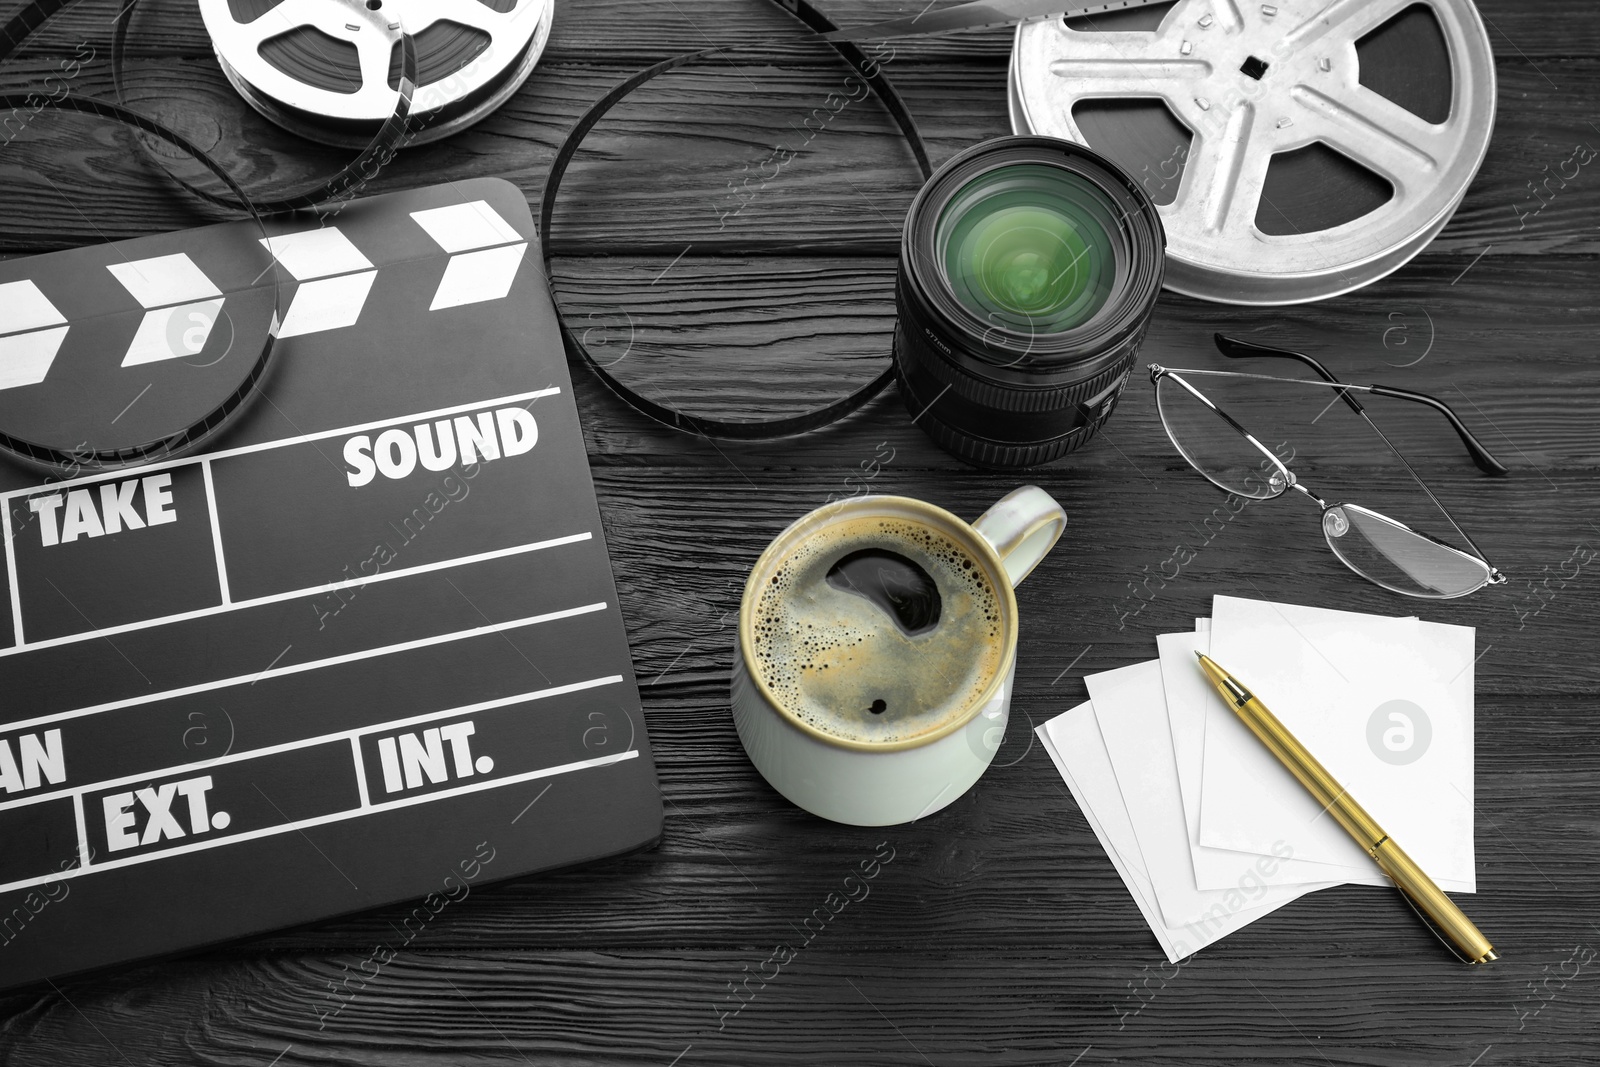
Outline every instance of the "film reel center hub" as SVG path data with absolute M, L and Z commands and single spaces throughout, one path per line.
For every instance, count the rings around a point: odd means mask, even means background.
M 1328 5 L 1325 0 L 1238 4 L 1180 0 L 1170 4 L 1091 18 L 1024 23 L 1017 28 L 1009 77 L 1010 116 L 1015 132 L 1052 135 L 1090 145 L 1124 166 L 1159 205 L 1168 238 L 1167 287 L 1192 296 L 1236 304 L 1277 305 L 1324 299 L 1371 283 L 1405 264 L 1433 239 L 1454 213 L 1488 149 L 1495 109 L 1494 61 L 1483 25 L 1471 0 L 1386 0 Z
M 395 112 L 401 77 L 400 36 L 412 35 L 417 57 L 418 83 L 412 102 L 413 123 L 407 143 L 420 144 L 443 138 L 482 119 L 512 95 L 531 74 L 548 40 L 555 0 L 200 0 L 200 9 L 220 65 L 231 84 L 255 110 L 286 129 L 317 142 L 342 147 L 363 148 Z

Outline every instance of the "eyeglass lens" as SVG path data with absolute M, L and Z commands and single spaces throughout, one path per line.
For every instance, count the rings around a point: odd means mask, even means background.
M 1192 466 L 1218 486 L 1237 495 L 1254 499 L 1266 499 L 1279 495 L 1288 485 L 1282 473 L 1267 453 L 1242 434 L 1213 407 L 1175 377 L 1168 375 L 1158 380 L 1156 387 L 1158 410 L 1169 437 Z
M 1418 597 L 1448 598 L 1467 594 L 1485 585 L 1489 578 L 1489 569 L 1482 561 L 1438 543 L 1382 515 L 1351 505 L 1338 505 L 1324 512 L 1322 526 L 1329 545 L 1338 557 L 1359 574 L 1391 590 Z

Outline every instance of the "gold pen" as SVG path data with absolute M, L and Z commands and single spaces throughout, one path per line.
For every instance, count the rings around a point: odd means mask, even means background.
M 1492 945 L 1468 918 L 1432 880 L 1346 791 L 1261 701 L 1207 655 L 1196 652 L 1201 666 L 1221 697 L 1252 732 L 1378 864 L 1428 921 L 1438 927 L 1469 963 L 1489 962 L 1499 958 Z

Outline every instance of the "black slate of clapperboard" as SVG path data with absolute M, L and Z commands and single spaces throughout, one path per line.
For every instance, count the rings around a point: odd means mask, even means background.
M 436 909 L 471 885 L 579 863 L 643 847 L 658 839 L 663 812 L 569 380 L 525 200 L 510 183 L 484 179 L 355 201 L 329 217 L 306 216 L 270 224 L 273 234 L 333 227 L 376 269 L 364 302 L 351 297 L 367 280 L 334 282 L 338 306 L 360 305 L 355 323 L 280 340 L 261 396 L 199 454 L 110 476 L 87 475 L 4 499 L 9 536 L 0 593 L 0 893 L 0 987 L 169 952 L 411 898 Z M 69 327 L 42 381 L 0 389 L 0 413 L 69 402 L 86 381 L 100 389 L 62 418 L 181 410 L 186 380 L 215 382 L 216 367 L 256 357 L 274 302 L 262 296 L 257 228 L 245 222 L 0 263 L 0 301 L 37 297 L 7 283 L 30 280 Z M 181 357 L 121 365 L 146 311 L 106 266 L 182 252 L 216 285 L 225 300 L 210 329 L 184 312 L 170 331 Z M 423 468 L 353 486 L 346 442 L 399 429 L 465 417 L 481 430 L 484 411 L 497 443 L 524 450 L 436 471 Z M 468 291 L 474 302 L 429 310 L 454 254 L 429 237 L 411 212 L 478 202 L 511 226 Z M 37 374 L 41 340 L 17 333 L 18 318 L 0 314 L 0 379 L 24 352 Z M 291 321 L 315 279 L 283 275 L 280 304 Z M 41 485 L 41 473 L 0 461 L 0 492 Z M 405 447 L 390 439 L 388 472 L 404 472 Z M 492 415 L 516 406 L 530 414 L 538 436 L 528 448 L 525 417 Z

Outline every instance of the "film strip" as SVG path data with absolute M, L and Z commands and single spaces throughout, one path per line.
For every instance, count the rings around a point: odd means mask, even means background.
M 623 81 L 588 108 L 568 134 L 549 170 L 542 198 L 539 227 L 543 240 L 546 273 L 567 350 L 587 367 L 608 389 L 635 409 L 661 424 L 701 436 L 740 440 L 768 440 L 801 434 L 842 419 L 880 393 L 895 377 L 890 364 L 864 386 L 816 410 L 771 420 L 726 420 L 697 415 L 642 395 L 618 379 L 592 354 L 561 311 L 554 283 L 552 224 L 555 205 L 564 174 L 587 134 L 614 106 L 639 87 L 661 75 L 731 49 L 713 48 L 673 57 L 643 70 Z M 905 104 L 878 64 L 849 41 L 828 39 L 831 46 L 870 88 L 888 111 L 911 147 L 924 181 L 932 175 L 932 167 L 919 131 Z M 836 30 L 834 24 L 805 0 L 773 0 L 817 34 L 828 35 Z
M 96 323 L 100 329 L 123 327 L 128 334 L 117 364 L 101 358 L 97 344 L 79 373 L 59 374 L 58 360 L 73 330 L 58 304 L 75 303 L 76 293 L 58 293 L 55 302 L 30 279 L 0 284 L 0 305 L 7 311 L 5 336 L 0 336 L 0 450 L 25 463 L 67 478 L 88 470 L 117 468 L 179 455 L 205 442 L 243 411 L 270 367 L 280 314 L 280 273 L 272 256 L 228 256 L 234 268 L 221 286 L 185 256 L 143 263 L 120 261 L 106 267 L 138 308 L 125 307 Z M 222 182 L 265 238 L 264 216 L 241 187 L 214 160 L 180 134 L 118 104 L 69 95 L 51 106 L 108 120 L 148 133 L 188 154 Z M 109 409 L 118 393 L 100 388 L 124 367 L 181 359 L 186 370 L 182 389 L 161 390 L 132 418 Z M 0 95 L 0 108 L 31 107 L 24 96 Z M 206 349 L 226 305 L 229 330 Z M 249 338 L 235 331 L 248 326 Z
M 0 299 L 10 313 L 0 349 L 8 358 L 0 383 L 0 452 L 61 477 L 158 461 L 186 453 L 212 438 L 250 405 L 268 371 L 285 312 L 281 302 L 284 272 L 266 239 L 266 217 L 351 197 L 393 157 L 402 139 L 416 126 L 411 117 L 418 63 L 415 41 L 397 24 L 389 29 L 398 68 L 391 112 L 351 163 L 333 177 L 269 200 L 255 199 L 209 154 L 178 132 L 121 102 L 125 38 L 138 1 L 132 0 L 117 11 L 112 61 L 116 103 L 73 94 L 44 99 L 44 106 L 121 124 L 178 149 L 221 183 L 220 192 L 174 172 L 156 153 L 147 154 L 181 186 L 204 201 L 250 215 L 261 238 L 219 250 L 209 272 L 186 255 L 106 265 L 136 306 L 93 315 L 96 342 L 123 354 L 119 362 L 57 358 L 70 351 L 68 315 L 30 280 L 0 285 Z M 0 62 L 6 61 L 71 0 L 38 0 L 15 15 L 0 33 Z M 155 364 L 182 366 L 181 382 L 158 370 L 136 407 L 113 411 L 121 391 L 108 387 L 124 368 Z M 0 108 L 38 108 L 37 94 L 0 94 Z

